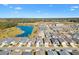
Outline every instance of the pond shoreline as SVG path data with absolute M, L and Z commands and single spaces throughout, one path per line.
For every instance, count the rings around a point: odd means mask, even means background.
M 30 36 L 33 30 L 33 26 L 16 26 L 16 28 L 18 28 L 23 31 L 21 34 L 17 34 L 16 37 L 28 37 L 29 34 Z

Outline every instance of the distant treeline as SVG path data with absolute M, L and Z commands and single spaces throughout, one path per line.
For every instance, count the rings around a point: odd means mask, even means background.
M 26 23 L 24 22 L 29 23 L 30 23 L 42 21 L 48 22 L 53 21 L 58 21 L 62 22 L 62 21 L 75 22 L 79 22 L 79 18 L 0 18 L 0 22 L 9 22 L 22 23 Z
M 17 23 L 13 23 L 7 22 L 0 22 L 0 29 L 3 29 L 13 27 L 17 25 Z

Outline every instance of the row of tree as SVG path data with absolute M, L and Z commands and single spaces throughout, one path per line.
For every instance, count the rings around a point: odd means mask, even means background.
M 17 25 L 17 23 L 13 23 L 7 22 L 0 22 L 0 29 L 3 29 L 13 27 Z
M 62 21 L 75 22 L 79 22 L 79 18 L 4 18 L 0 19 L 0 20 L 4 21 L 2 20 L 6 20 L 5 23 L 7 21 L 8 22 L 21 23 L 28 23 L 29 22 L 30 23 L 42 21 Z

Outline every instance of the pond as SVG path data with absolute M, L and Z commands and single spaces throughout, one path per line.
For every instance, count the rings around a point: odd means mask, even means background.
M 21 29 L 21 30 L 24 32 L 15 36 L 17 37 L 26 37 L 32 33 L 33 27 L 34 26 L 16 26 L 16 27 Z

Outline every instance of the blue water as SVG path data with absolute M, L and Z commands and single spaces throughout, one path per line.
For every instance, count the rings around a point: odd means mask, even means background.
M 34 26 L 17 26 L 17 28 L 20 28 L 23 32 L 24 30 L 24 33 L 16 35 L 16 37 L 26 37 L 32 33 L 33 27 Z

